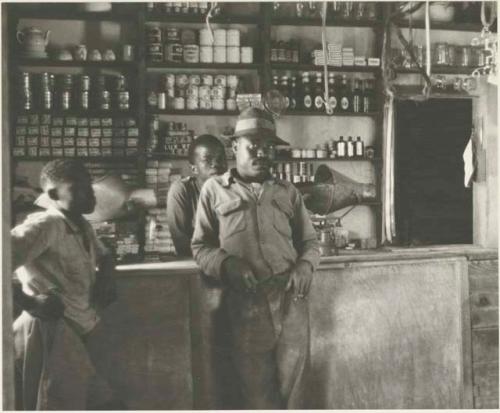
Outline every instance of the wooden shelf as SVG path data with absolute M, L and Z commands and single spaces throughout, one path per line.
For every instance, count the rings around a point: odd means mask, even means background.
M 473 71 L 477 67 L 459 67 L 445 66 L 441 66 L 431 65 L 431 74 L 443 74 L 466 75 L 471 75 Z M 399 68 L 395 71 L 400 74 L 419 74 L 418 69 L 412 68 L 406 69 L 408 68 Z
M 174 154 L 155 152 L 157 153 L 147 153 L 146 155 L 148 159 L 154 159 L 173 160 L 188 160 L 188 156 L 178 155 L 172 155 Z
M 120 117 L 137 117 L 136 113 L 130 110 L 126 111 L 112 110 L 107 111 L 97 110 L 80 110 L 74 109 L 66 111 L 62 110 L 42 110 L 35 109 L 27 112 L 25 111 L 17 111 L 14 116 L 44 115 L 50 115 L 56 117 L 64 117 L 62 116 L 71 117 L 109 117 L 113 118 Z
M 217 110 L 173 110 L 175 109 L 167 110 L 160 110 L 148 109 L 147 114 L 166 115 L 175 115 L 198 116 L 237 116 L 239 113 L 239 111 Z
M 177 63 L 165 62 L 157 63 L 151 62 L 146 64 L 147 69 L 187 69 L 191 70 L 202 69 L 227 70 L 258 70 L 262 68 L 262 65 L 258 63 L 247 64 L 241 63 Z
M 380 26 L 381 22 L 378 20 L 356 20 L 348 19 L 350 20 L 335 18 L 327 18 L 326 23 L 327 27 L 363 27 L 374 28 Z M 312 19 L 303 18 L 295 17 L 272 17 L 271 24 L 275 26 L 321 26 L 322 22 L 320 18 Z
M 44 4 L 43 9 L 37 9 L 33 8 L 24 10 L 20 9 L 15 9 L 14 16 L 19 19 L 33 19 L 56 20 L 73 20 L 96 21 L 108 21 L 129 22 L 134 25 L 136 17 L 136 13 L 119 11 L 95 12 L 88 12 L 75 10 L 78 5 L 74 4 L 63 9 L 51 9 L 51 5 Z
M 432 30 L 439 30 L 460 31 L 477 32 L 481 32 L 483 26 L 479 23 L 459 23 L 451 22 L 447 23 L 441 22 L 431 22 L 430 26 Z M 412 28 L 421 29 L 425 29 L 425 21 L 412 21 Z M 395 23 L 399 26 L 403 28 L 409 28 L 409 21 L 405 20 L 400 20 Z
M 155 23 L 159 22 L 172 23 L 183 23 L 206 24 L 206 15 L 181 15 L 183 14 L 175 15 L 163 14 L 159 12 L 152 12 L 150 13 L 146 13 L 146 23 Z M 214 24 L 232 24 L 255 25 L 259 25 L 261 21 L 259 16 L 247 16 L 241 15 L 237 16 L 219 15 L 211 18 L 210 22 Z
M 140 154 L 134 154 L 136 155 L 122 156 L 101 156 L 97 157 L 71 156 L 41 156 L 37 157 L 23 156 L 12 156 L 12 159 L 16 161 L 41 161 L 46 162 L 55 159 L 76 159 L 80 160 L 84 162 L 94 162 L 98 161 L 101 162 L 105 161 L 116 162 L 135 162 Z
M 271 62 L 270 66 L 272 70 L 278 70 L 301 71 L 323 71 L 323 65 L 318 65 L 303 63 L 277 63 Z M 376 73 L 380 71 L 380 67 L 366 66 L 328 66 L 328 70 L 331 72 L 342 72 L 365 73 Z
M 281 162 L 301 162 L 312 161 L 335 162 L 372 162 L 374 163 L 383 161 L 380 157 L 371 158 L 316 158 L 318 157 L 312 158 L 294 158 L 282 157 L 278 157 L 274 160 Z
M 337 117 L 375 117 L 379 115 L 379 112 L 362 113 L 344 112 L 334 113 L 333 115 L 329 115 L 322 111 L 305 111 L 298 110 L 294 111 L 284 112 L 281 116 L 314 116 Z
M 48 59 L 27 58 L 17 57 L 14 59 L 14 63 L 19 66 L 48 67 L 59 67 L 82 68 L 111 68 L 127 70 L 137 67 L 137 62 L 111 61 L 83 61 L 71 60 L 67 61 Z

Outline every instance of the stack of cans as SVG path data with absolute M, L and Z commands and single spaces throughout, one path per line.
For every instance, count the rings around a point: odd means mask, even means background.
M 26 72 L 21 72 L 21 99 L 20 104 L 21 108 L 28 111 L 32 109 L 33 103 L 33 97 L 31 85 L 31 78 L 30 73 Z

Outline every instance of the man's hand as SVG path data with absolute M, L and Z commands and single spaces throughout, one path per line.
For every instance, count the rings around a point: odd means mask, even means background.
M 292 269 L 288 283 L 286 287 L 286 291 L 293 290 L 295 298 L 300 299 L 307 297 L 310 287 L 312 280 L 313 269 L 311 264 L 306 261 L 301 261 L 299 260 L 293 269 Z
M 232 287 L 238 291 L 246 291 L 255 292 L 258 282 L 249 264 L 245 260 L 235 256 L 231 256 L 223 261 L 222 268 L 222 279 Z
M 117 299 L 116 283 L 113 276 L 109 275 L 98 274 L 94 288 L 94 300 L 97 305 L 103 308 L 107 307 Z
M 25 310 L 34 317 L 39 318 L 45 320 L 56 320 L 62 317 L 64 313 L 64 305 L 59 297 L 54 294 L 50 293 L 48 294 L 41 294 L 34 296 L 29 296 L 24 306 Z

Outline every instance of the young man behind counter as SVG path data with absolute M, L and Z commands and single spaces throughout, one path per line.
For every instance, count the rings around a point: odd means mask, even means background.
M 44 192 L 42 196 L 50 206 L 44 211 L 30 214 L 23 223 L 15 227 L 11 232 L 13 256 L 13 267 L 21 284 L 14 283 L 14 301 L 24 310 L 14 323 L 14 338 L 16 362 L 16 408 L 27 410 L 82 410 L 86 409 L 111 410 L 124 409 L 124 404 L 117 400 L 107 383 L 99 373 L 99 357 L 103 354 L 102 341 L 105 333 L 97 309 L 106 306 L 116 299 L 116 294 L 112 274 L 114 267 L 113 257 L 97 238 L 93 229 L 83 216 L 93 212 L 96 202 L 90 175 L 84 165 L 80 161 L 59 159 L 49 162 L 41 171 L 40 184 Z
M 193 175 L 173 183 L 169 191 L 167 199 L 167 221 L 174 245 L 178 256 L 187 257 L 192 257 L 191 246 L 191 239 L 193 234 L 196 211 L 201 188 L 206 180 L 212 176 L 221 174 L 225 172 L 227 168 L 227 164 L 224 145 L 215 137 L 207 134 L 206 134 L 198 136 L 189 147 L 188 157 Z

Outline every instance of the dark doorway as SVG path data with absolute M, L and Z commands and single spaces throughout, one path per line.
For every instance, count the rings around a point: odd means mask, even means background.
M 464 168 L 462 156 L 471 134 L 472 120 L 472 99 L 431 99 L 425 102 L 398 101 L 396 105 L 395 164 L 395 204 L 398 239 L 402 245 L 416 245 L 472 243 L 472 188 L 464 188 Z

